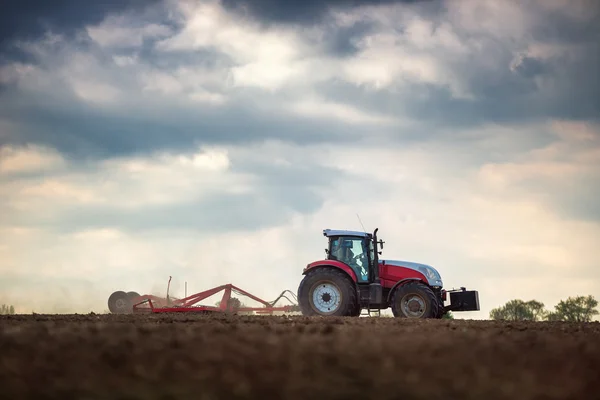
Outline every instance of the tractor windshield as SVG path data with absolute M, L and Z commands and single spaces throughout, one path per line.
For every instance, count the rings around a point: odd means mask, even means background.
M 368 282 L 368 251 L 369 251 L 365 242 L 365 238 L 348 236 L 340 236 L 342 237 L 333 238 L 331 242 L 330 255 L 331 258 L 342 262 L 350 266 L 355 272 L 359 282 Z

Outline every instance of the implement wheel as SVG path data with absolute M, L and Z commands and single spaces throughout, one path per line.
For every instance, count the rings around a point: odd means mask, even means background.
M 395 289 L 391 298 L 391 306 L 394 317 L 422 319 L 437 318 L 439 314 L 439 305 L 434 293 L 430 287 L 420 282 L 410 282 L 399 286 Z
M 132 313 L 132 301 L 131 303 L 132 296 L 127 293 L 123 291 L 117 291 L 112 293 L 108 300 L 108 306 L 111 313 L 120 314 Z
M 309 272 L 301 282 L 298 291 L 299 304 L 303 315 L 308 316 L 357 316 L 356 310 L 358 306 L 357 295 L 355 286 L 347 274 L 334 268 L 320 268 Z
M 135 302 L 136 298 L 140 296 L 140 294 L 134 291 L 129 291 L 131 292 L 127 292 L 127 296 L 129 300 L 132 304 Z

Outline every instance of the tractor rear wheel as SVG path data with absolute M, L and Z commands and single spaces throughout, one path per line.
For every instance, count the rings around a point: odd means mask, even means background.
M 429 318 L 437 318 L 439 314 L 439 309 L 438 302 L 432 289 L 428 286 L 420 282 L 411 282 L 398 286 L 394 291 L 390 301 L 393 314 L 395 317 L 424 319 Z
M 355 286 L 349 277 L 342 271 L 332 268 L 319 268 L 309 272 L 301 282 L 298 291 L 298 298 L 300 307 L 304 316 L 357 316 L 356 311 L 358 307 L 357 292 Z

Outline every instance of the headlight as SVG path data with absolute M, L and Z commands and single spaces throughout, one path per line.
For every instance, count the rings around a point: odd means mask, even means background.
M 432 269 L 424 267 L 419 267 L 420 272 L 421 272 L 429 279 L 433 280 L 437 280 L 437 277 L 435 273 Z
M 419 267 L 420 272 L 421 272 L 430 280 L 433 285 L 441 285 L 441 277 L 437 271 L 431 268 L 423 267 Z

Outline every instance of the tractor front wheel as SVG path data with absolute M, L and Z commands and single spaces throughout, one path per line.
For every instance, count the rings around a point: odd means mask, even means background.
M 411 282 L 398 286 L 394 291 L 391 300 L 391 306 L 394 317 L 423 319 L 430 318 L 437 318 L 439 314 L 438 302 L 432 289 L 426 285 L 420 282 Z
M 298 299 L 303 315 L 308 316 L 357 316 L 356 312 L 358 305 L 357 294 L 355 286 L 349 277 L 344 272 L 331 268 L 320 268 L 309 272 L 301 282 L 298 291 Z

